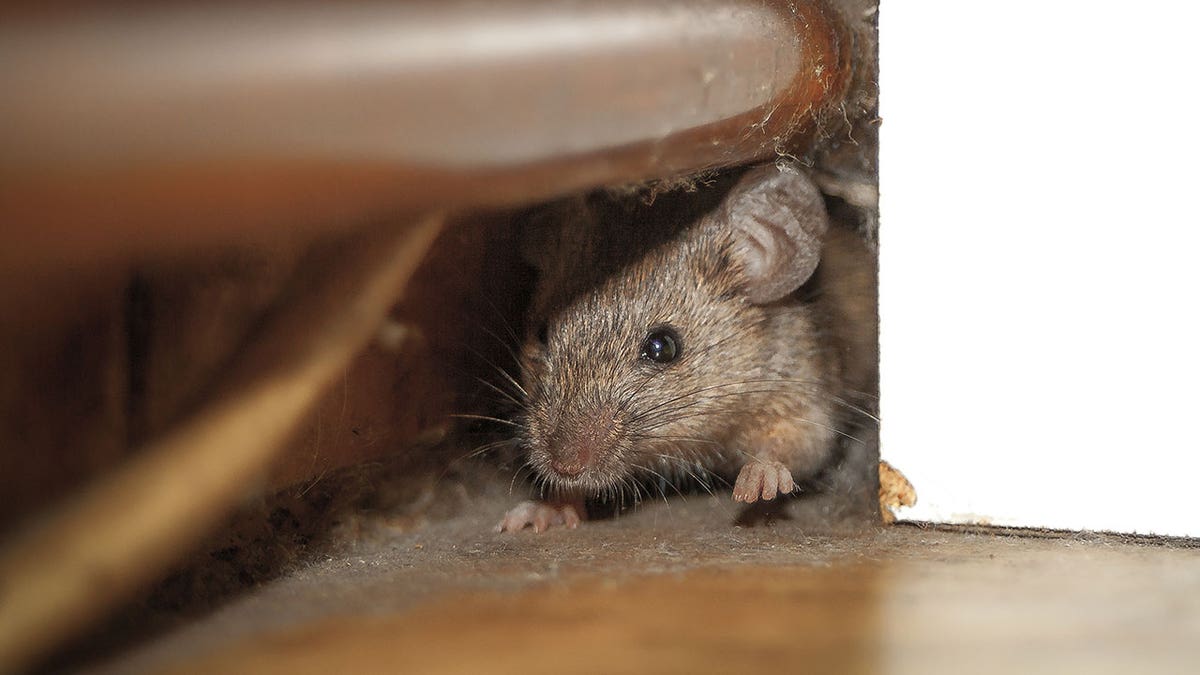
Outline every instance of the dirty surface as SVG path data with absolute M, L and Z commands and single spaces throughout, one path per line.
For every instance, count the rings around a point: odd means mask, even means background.
M 1200 551 L 1189 542 L 1148 543 L 1101 535 L 1019 536 L 928 530 L 909 525 L 814 532 L 804 517 L 747 527 L 733 524 L 740 511 L 724 494 L 650 502 L 615 519 L 587 523 L 579 529 L 497 534 L 491 529 L 512 497 L 500 494 L 480 498 L 464 514 L 409 533 L 395 533 L 328 556 L 235 600 L 218 611 L 100 666 L 98 672 L 596 672 L 743 672 L 803 668 L 828 672 L 957 672 L 966 664 L 972 672 L 1186 672 L 1200 656 Z

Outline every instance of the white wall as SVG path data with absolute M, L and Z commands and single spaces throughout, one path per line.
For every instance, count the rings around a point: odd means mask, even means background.
M 1200 169 L 1200 110 L 1200 2 L 884 0 L 881 9 L 881 276 L 883 456 L 909 476 L 921 500 L 903 516 L 910 519 L 1200 536 L 1200 394 L 1200 309 Z

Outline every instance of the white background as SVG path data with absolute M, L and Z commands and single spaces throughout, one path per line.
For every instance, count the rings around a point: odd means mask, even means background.
M 1200 219 L 1197 215 L 1200 148 L 1200 13 L 1193 2 L 884 0 L 881 9 L 881 276 L 883 456 L 905 472 L 918 491 L 919 505 L 903 514 L 910 519 L 1200 536 L 1200 443 L 1197 428 L 1200 378 Z

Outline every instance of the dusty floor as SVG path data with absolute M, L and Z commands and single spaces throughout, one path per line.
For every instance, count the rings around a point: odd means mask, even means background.
M 1145 543 L 1108 536 L 1024 537 L 927 530 L 905 525 L 869 531 L 815 534 L 786 519 L 750 528 L 733 525 L 739 511 L 725 498 L 696 497 L 646 504 L 618 519 L 588 523 L 578 530 L 499 535 L 491 530 L 504 504 L 482 504 L 469 515 L 384 539 L 318 562 L 241 597 L 209 616 L 100 666 L 97 672 L 278 673 L 378 672 L 925 672 L 1193 672 L 1200 662 L 1200 551 L 1189 542 Z

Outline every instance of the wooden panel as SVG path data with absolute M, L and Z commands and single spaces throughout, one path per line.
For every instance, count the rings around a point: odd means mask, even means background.
M 297 574 L 256 591 L 252 597 L 122 659 L 112 669 L 186 673 L 463 672 L 530 673 L 683 673 L 706 672 L 939 673 L 1190 672 L 1194 667 L 1200 623 L 1200 553 L 1194 543 L 1026 532 L 1024 537 L 901 527 L 857 533 L 814 534 L 812 522 L 780 521 L 769 527 L 734 527 L 721 513 L 731 508 L 725 494 L 720 499 L 650 503 L 617 521 L 586 523 L 580 530 L 516 535 L 488 534 L 488 517 L 469 517 L 335 555 Z
M 558 0 L 399 3 L 363 0 L 341 3 L 140 7 L 126 11 L 16 14 L 0 25 L 0 89 L 23 92 L 0 109 L 0 268 L 95 260 L 247 237 L 269 230 L 334 229 L 365 215 L 433 207 L 512 204 L 600 184 L 647 179 L 770 156 L 797 133 L 813 131 L 817 114 L 840 99 L 849 69 L 849 46 L 834 15 L 819 2 L 792 0 L 629 0 L 583 4 Z
M 128 364 L 125 308 L 127 275 L 121 270 L 102 274 L 48 282 L 43 279 L 25 279 L 29 285 L 0 314 L 0 496 L 0 533 L 6 532 L 14 520 L 57 498 L 125 456 L 127 449 Z

